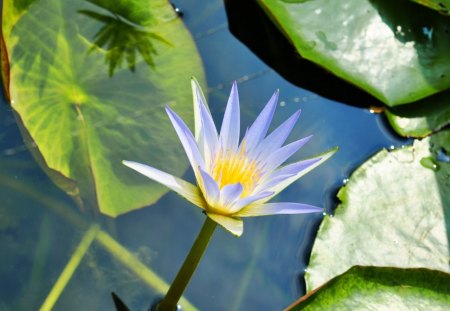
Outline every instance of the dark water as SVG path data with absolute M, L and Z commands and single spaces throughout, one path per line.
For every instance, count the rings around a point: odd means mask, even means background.
M 313 139 L 291 159 L 296 160 L 323 152 L 337 145 L 341 149 L 333 158 L 289 187 L 279 196 L 277 200 L 307 203 L 324 207 L 330 213 L 336 206 L 335 193 L 356 167 L 381 148 L 396 147 L 407 143 L 392 134 L 382 115 L 372 114 L 368 110 L 328 100 L 289 83 L 260 60 L 229 32 L 224 7 L 222 1 L 192 1 L 176 2 L 183 12 L 183 20 L 193 35 L 204 64 L 207 78 L 209 103 L 214 117 L 217 121 L 221 119 L 232 81 L 238 81 L 242 113 L 242 123 L 248 125 L 277 88 L 280 89 L 280 103 L 274 119 L 275 126 L 301 107 L 302 114 L 290 140 L 313 134 Z M 71 218 L 83 217 L 70 198 L 52 183 L 35 162 L 24 144 L 8 104 L 4 99 L 0 106 L 0 278 L 0 310 L 34 310 L 40 307 L 86 231 L 83 225 L 75 225 Z M 243 237 L 237 239 L 221 229 L 217 230 L 205 255 L 185 294 L 188 300 L 200 310 L 281 310 L 304 293 L 303 274 L 321 215 L 300 215 L 253 218 L 245 220 Z M 108 233 L 168 283 L 173 279 L 202 224 L 203 215 L 176 195 L 169 192 L 154 206 L 129 213 L 114 219 L 102 216 L 97 220 Z M 56 303 L 53 310 L 110 310 L 114 308 L 110 293 L 115 291 L 132 310 L 146 310 L 158 294 L 100 243 L 94 242 Z M 65 214 L 64 207 L 73 212 L 75 217 Z

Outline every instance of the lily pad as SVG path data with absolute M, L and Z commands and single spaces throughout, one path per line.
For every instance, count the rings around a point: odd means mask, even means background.
M 330 1 L 322 0 L 291 0 L 287 1 L 277 0 L 258 0 L 267 14 L 295 47 L 301 56 L 324 67 L 340 77 L 363 89 L 390 106 L 395 106 L 416 101 L 446 89 L 450 87 L 450 19 L 432 10 L 429 10 L 409 1 L 363 0 Z
M 342 203 L 337 208 L 334 216 L 325 217 L 319 229 L 312 251 L 309 266 L 305 274 L 308 292 L 356 265 L 371 266 L 388 266 L 402 268 L 416 268 L 421 267 L 449 272 L 450 184 L 450 130 L 438 133 L 420 141 L 416 140 L 413 145 L 392 151 L 382 150 L 357 169 L 337 194 Z
M 408 137 L 424 137 L 433 133 L 450 124 L 450 91 L 445 91 L 432 96 L 414 103 L 403 106 L 393 107 L 386 110 L 386 115 L 391 125 L 398 134 Z
M 333 279 L 318 289 L 303 297 L 292 306 L 291 310 L 406 310 L 445 310 L 450 308 L 450 275 L 439 271 L 424 269 L 404 269 L 380 267 L 364 267 L 356 266 L 345 273 Z
M 169 104 L 189 123 L 193 125 L 192 97 L 189 77 L 194 76 L 204 83 L 204 74 L 201 61 L 191 36 L 169 2 L 164 0 L 140 1 L 134 0 L 112 1 L 101 0 L 77 1 L 51 0 L 4 0 L 3 5 L 3 44 L 2 59 L 11 69 L 3 72 L 7 93 L 25 136 L 29 138 L 31 150 L 57 184 L 72 195 L 86 208 L 99 208 L 104 213 L 114 216 L 151 204 L 160 198 L 168 190 L 156 184 L 149 184 L 146 179 L 124 167 L 120 161 L 127 159 L 149 163 L 179 176 L 187 169 L 187 162 L 164 110 L 164 105 Z

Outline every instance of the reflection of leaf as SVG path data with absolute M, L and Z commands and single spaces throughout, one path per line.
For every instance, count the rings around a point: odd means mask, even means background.
M 406 1 L 364 0 L 336 1 L 319 0 L 311 1 L 301 1 L 261 0 L 257 1 L 276 25 L 295 47 L 301 56 L 329 70 L 338 76 L 360 87 L 390 106 L 394 106 L 412 102 L 450 88 L 450 19 L 436 12 Z
M 334 216 L 325 217 L 319 229 L 312 251 L 309 266 L 305 275 L 308 292 L 355 265 L 374 266 L 389 266 L 403 268 L 421 267 L 449 272 L 450 190 L 450 162 L 440 161 L 437 151 L 443 149 L 450 151 L 450 131 L 446 130 L 419 141 L 415 141 L 414 145 L 390 152 L 383 150 L 371 158 L 354 172 L 345 186 L 339 190 L 338 196 L 342 203 L 337 208 Z
M 424 269 L 404 269 L 380 267 L 364 267 L 358 266 L 352 268 L 343 274 L 333 279 L 315 291 L 303 297 L 288 310 L 414 310 L 446 310 L 450 305 L 450 275 L 439 271 Z
M 175 14 L 170 4 L 164 0 L 152 0 L 150 5 L 157 6 L 157 16 L 137 14 L 148 18 L 142 25 L 152 24 L 161 36 L 176 44 L 174 48 L 158 43 L 158 55 L 152 56 L 156 67 L 152 71 L 145 62 L 136 62 L 136 72 L 132 73 L 127 70 L 117 70 L 113 77 L 108 77 L 102 53 L 87 54 L 92 45 L 85 38 L 92 38 L 99 28 L 98 21 L 89 19 L 77 12 L 81 10 L 101 10 L 87 1 L 41 0 L 34 2 L 18 19 L 14 19 L 13 0 L 4 0 L 3 5 L 4 23 L 18 22 L 4 31 L 3 35 L 10 60 L 10 94 L 14 111 L 25 135 L 30 137 L 35 147 L 31 149 L 50 174 L 54 181 L 90 209 L 99 207 L 102 212 L 113 216 L 154 203 L 168 190 L 155 184 L 149 184 L 144 177 L 136 176 L 120 163 L 125 158 L 153 164 L 180 176 L 187 167 L 187 162 L 181 160 L 183 151 L 179 149 L 179 142 L 165 114 L 164 105 L 170 103 L 177 106 L 177 111 L 191 124 L 193 120 L 190 78 L 193 74 L 202 81 L 204 77 L 201 62 L 194 43 L 182 22 Z M 138 11 L 149 5 L 149 1 L 128 1 L 127 14 Z M 30 65 L 27 60 L 34 55 L 37 50 L 42 54 Z M 36 33 L 42 33 L 41 40 L 26 40 Z M 35 20 L 38 12 L 47 18 Z M 49 48 L 48 42 L 56 42 L 53 48 Z M 49 69 L 44 73 L 41 69 L 43 64 Z M 35 21 L 31 28 L 27 20 Z M 17 50 L 21 51 L 21 57 L 17 57 Z
M 105 59 L 109 64 L 109 75 L 112 76 L 116 67 L 121 65 L 124 56 L 131 71 L 135 71 L 136 61 L 136 52 L 139 52 L 143 59 L 150 67 L 154 68 L 155 64 L 152 58 L 158 54 L 151 40 L 157 40 L 166 44 L 172 46 L 170 43 L 160 36 L 147 30 L 141 26 L 132 23 L 121 16 L 116 14 L 112 15 L 105 15 L 88 10 L 80 10 L 79 12 L 96 20 L 104 24 L 102 28 L 95 34 L 94 39 L 95 45 L 89 50 L 91 51 L 98 47 L 100 48 L 105 47 L 106 51 Z

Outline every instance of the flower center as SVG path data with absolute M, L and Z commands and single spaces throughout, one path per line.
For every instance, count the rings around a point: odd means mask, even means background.
M 219 152 L 212 164 L 212 176 L 218 184 L 220 189 L 229 184 L 240 183 L 243 187 L 243 191 L 241 197 L 246 197 L 253 191 L 261 177 L 261 171 L 256 161 L 254 160 L 250 160 L 246 155 L 243 147 L 238 153 L 227 153 Z

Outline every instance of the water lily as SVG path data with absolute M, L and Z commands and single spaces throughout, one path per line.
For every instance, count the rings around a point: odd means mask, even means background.
M 150 166 L 130 161 L 122 162 L 127 166 L 171 189 L 202 209 L 208 217 L 235 235 L 240 236 L 243 231 L 243 217 L 283 214 L 294 214 L 322 212 L 321 208 L 306 204 L 287 202 L 267 202 L 289 185 L 330 157 L 336 150 L 334 149 L 320 156 L 285 165 L 285 161 L 310 140 L 311 136 L 306 137 L 285 145 L 284 144 L 300 115 L 300 109 L 267 136 L 268 130 L 277 105 L 278 91 L 276 91 L 254 122 L 246 131 L 242 140 L 239 144 L 240 132 L 240 111 L 237 84 L 233 84 L 226 108 L 220 132 L 217 130 L 203 94 L 197 82 L 193 78 L 192 87 L 194 98 L 195 136 L 185 123 L 170 107 L 166 107 L 166 111 L 186 153 L 195 175 L 197 186 L 179 178 Z

